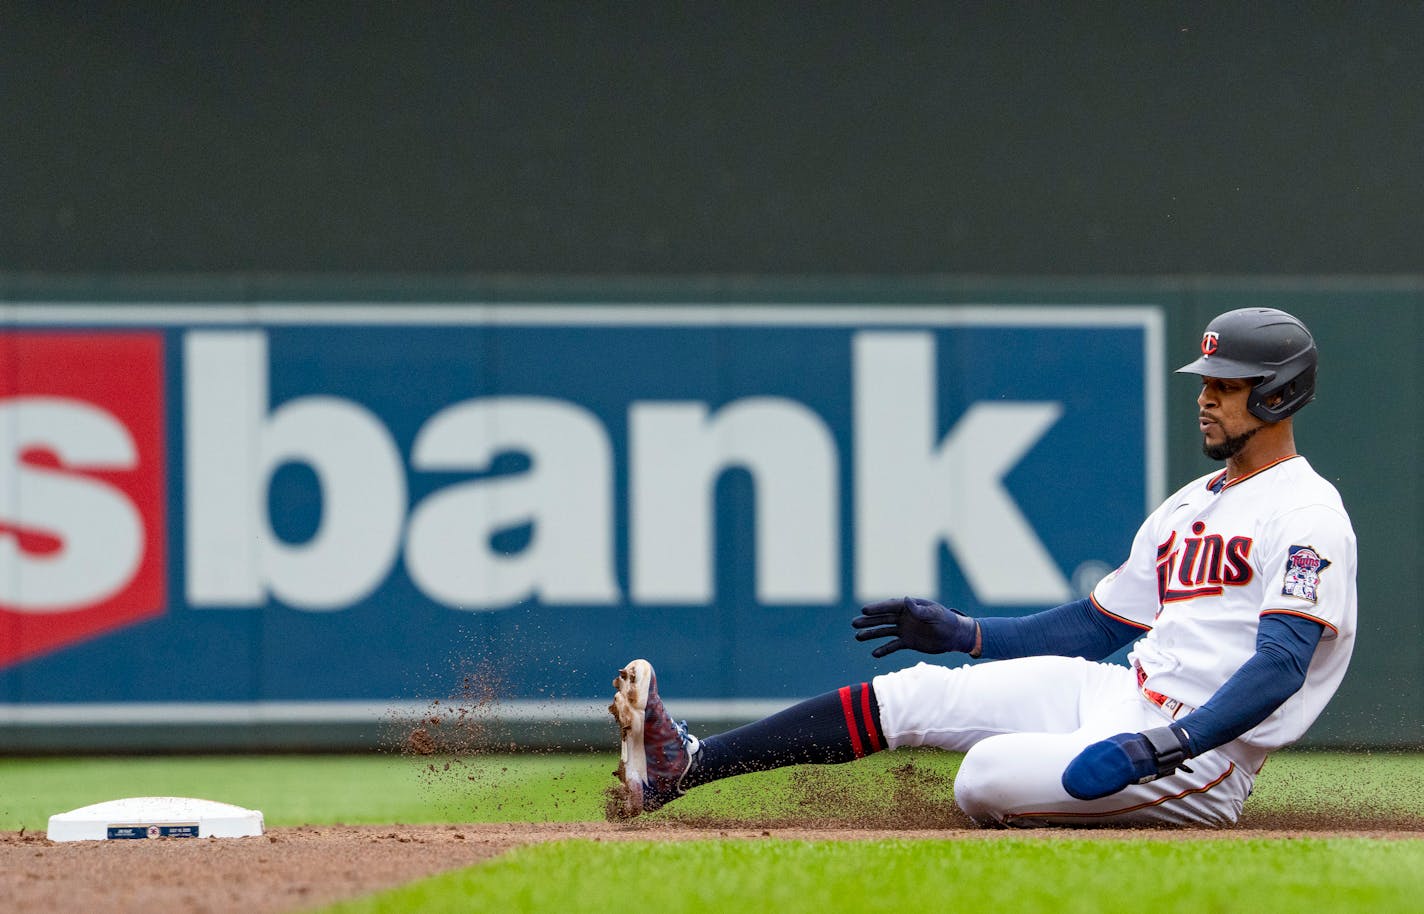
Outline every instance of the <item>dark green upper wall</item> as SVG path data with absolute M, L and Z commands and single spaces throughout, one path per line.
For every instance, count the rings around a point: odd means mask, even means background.
M 1424 272 L 1424 7 L 1417 3 L 1195 4 L 602 4 L 540 3 L 62 4 L 0 2 L 0 271 L 14 273 L 363 272 L 493 274 L 803 274 L 1116 275 Z

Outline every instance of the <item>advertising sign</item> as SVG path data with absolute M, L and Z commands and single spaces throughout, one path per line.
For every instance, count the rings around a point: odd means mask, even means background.
M 518 306 L 371 306 L 95 307 L 7 305 L 0 323 L 0 698 L 11 715 L 62 709 L 75 716 L 152 705 L 199 720 L 223 707 L 259 712 L 301 706 L 314 715 L 425 697 L 452 663 L 491 662 L 509 699 L 573 707 L 604 699 L 611 675 L 630 658 L 646 656 L 686 700 L 783 703 L 913 661 L 872 661 L 847 624 L 862 602 L 907 594 L 933 597 L 972 614 L 1017 615 L 1077 598 L 1126 556 L 1135 527 L 1162 495 L 1161 319 L 1156 309 L 1107 307 Z

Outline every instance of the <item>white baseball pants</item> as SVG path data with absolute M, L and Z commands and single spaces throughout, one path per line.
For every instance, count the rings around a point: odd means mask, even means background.
M 1061 657 L 1033 657 L 952 668 L 925 663 L 873 678 L 882 729 L 889 748 L 928 746 L 967 753 L 954 783 L 956 802 L 971 818 L 983 824 L 1108 826 L 1153 824 L 1223 826 L 1236 822 L 1264 756 L 1236 742 L 1188 760 L 1192 773 L 1183 771 L 1092 801 L 1076 800 L 1065 791 L 1060 780 L 1067 765 L 1084 747 L 1118 733 L 1141 731 L 1170 724 L 1170 716 L 1139 693 L 1134 672 L 1126 667 Z

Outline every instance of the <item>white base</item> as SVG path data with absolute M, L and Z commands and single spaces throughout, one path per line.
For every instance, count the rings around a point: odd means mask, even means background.
M 209 800 L 175 797 L 135 797 L 104 802 L 50 816 L 47 837 L 52 841 L 101 840 L 123 838 L 195 837 L 245 837 L 263 835 L 263 815 L 260 811 Z

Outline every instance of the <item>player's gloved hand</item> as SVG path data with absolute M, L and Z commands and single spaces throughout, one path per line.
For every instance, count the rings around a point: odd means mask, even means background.
M 1170 774 L 1179 769 L 1192 771 L 1183 764 L 1191 750 L 1185 731 L 1172 725 L 1136 733 L 1121 733 L 1086 747 L 1067 767 L 1062 777 L 1062 784 L 1070 795 L 1081 800 L 1092 800 L 1111 795 L 1132 784 L 1142 784 Z
M 973 619 L 958 611 L 924 599 L 905 597 L 862 606 L 861 614 L 852 620 L 852 625 L 857 629 L 856 640 L 865 641 L 888 637 L 894 639 L 874 648 L 871 655 L 880 658 L 904 648 L 926 653 L 970 652 L 974 649 L 978 635 L 977 624 Z

